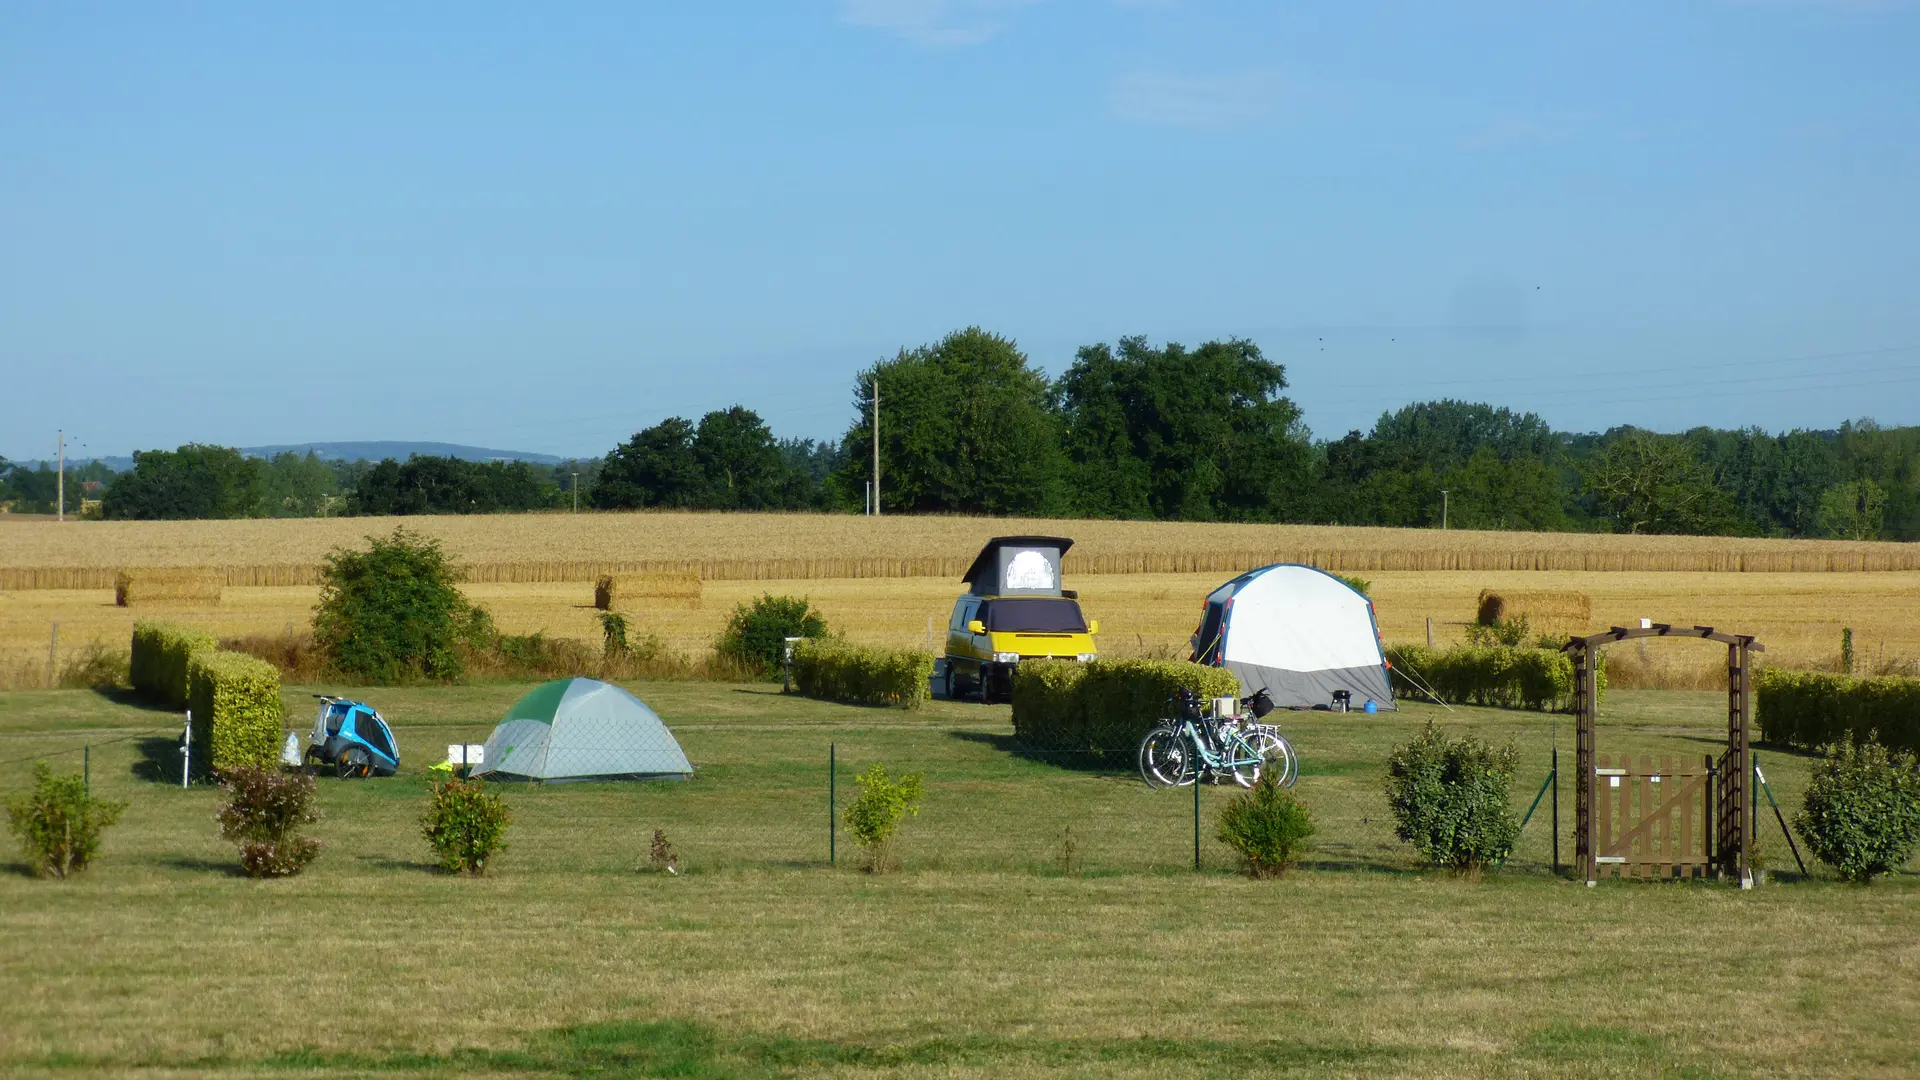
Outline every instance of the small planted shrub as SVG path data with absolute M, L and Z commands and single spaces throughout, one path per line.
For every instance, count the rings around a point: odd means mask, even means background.
M 1801 809 L 1794 822 L 1815 856 L 1852 881 L 1862 883 L 1905 866 L 1920 841 L 1920 765 L 1911 753 L 1892 751 L 1874 741 L 1856 743 L 1849 737 L 1825 747 L 1823 759 L 1815 766 Z
M 481 781 L 453 778 L 431 781 L 429 804 L 422 821 L 423 834 L 435 851 L 441 866 L 449 872 L 477 876 L 484 873 L 490 860 L 505 849 L 505 832 L 510 822 L 509 810 L 503 797 L 489 793 Z
M 98 852 L 104 831 L 117 822 L 127 804 L 93 798 L 81 773 L 55 775 L 44 761 L 34 765 L 34 789 L 8 804 L 9 827 L 19 840 L 30 869 L 36 876 L 64 878 L 84 869 Z
M 791 661 L 794 686 L 804 696 L 848 703 L 918 709 L 930 698 L 929 687 L 934 665 L 934 655 L 923 651 L 852 645 L 830 641 L 810 640 L 796 643 Z
M 884 767 L 877 762 L 857 777 L 860 794 L 845 810 L 844 822 L 865 854 L 865 869 L 872 873 L 883 873 L 898 867 L 895 852 L 899 831 L 906 818 L 917 815 L 923 788 L 923 776 L 917 773 L 903 775 L 897 780 L 890 779 Z
M 730 616 L 717 644 L 717 651 L 722 658 L 735 662 L 764 677 L 776 674 L 782 669 L 786 637 L 824 638 L 828 632 L 825 618 L 812 608 L 808 599 L 764 594 L 751 603 L 738 605 Z
M 1385 788 L 1399 839 L 1412 844 L 1430 864 L 1470 875 L 1508 856 L 1517 840 L 1520 829 L 1510 810 L 1510 789 L 1517 759 L 1514 746 L 1495 747 L 1474 736 L 1450 737 L 1430 722 L 1422 733 L 1390 753 Z
M 649 850 L 649 865 L 654 871 L 677 875 L 677 856 L 663 829 L 655 828 Z
M 217 814 L 223 837 L 239 846 L 244 873 L 255 878 L 291 876 L 298 873 L 320 853 L 320 841 L 300 834 L 303 827 L 319 820 L 314 806 L 315 782 L 310 776 L 254 766 L 228 770 L 222 783 L 229 793 L 229 803 Z
M 1232 798 L 1221 812 L 1217 826 L 1217 838 L 1241 856 L 1250 875 L 1256 878 L 1277 877 L 1297 863 L 1316 830 L 1309 809 L 1289 791 L 1281 787 L 1272 771 L 1266 771 L 1251 789 Z

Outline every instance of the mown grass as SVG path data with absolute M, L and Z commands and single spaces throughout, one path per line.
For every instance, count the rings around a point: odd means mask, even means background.
M 240 878 L 212 820 L 218 793 L 163 785 L 172 716 L 85 691 L 0 694 L 0 761 L 89 744 L 97 789 L 133 804 L 95 868 L 67 883 L 0 874 L 0 1071 L 10 1075 L 983 1076 L 1378 1076 L 1910 1075 L 1919 1065 L 1920 889 L 1911 874 L 1864 889 L 1797 877 L 1770 816 L 1761 828 L 1775 881 L 1748 894 L 1719 884 L 1609 883 L 1591 891 L 1551 874 L 1545 804 L 1508 867 L 1473 883 L 1421 869 L 1391 836 L 1378 786 L 1386 749 L 1427 719 L 1521 745 L 1520 808 L 1538 788 L 1555 735 L 1570 759 L 1570 730 L 1549 716 L 1409 705 L 1401 714 L 1287 715 L 1307 767 L 1298 788 L 1322 826 L 1309 866 L 1278 882 L 1250 882 L 1210 840 L 1194 873 L 1190 793 L 1150 791 L 1125 773 L 1062 768 L 1009 753 L 1006 710 L 938 701 L 920 716 L 784 698 L 763 686 L 669 683 L 635 687 L 667 718 L 701 772 L 687 784 L 512 787 L 511 847 L 485 880 L 437 874 L 416 831 L 424 767 L 451 741 L 479 741 L 522 686 L 360 690 L 394 720 L 410 774 L 388 781 L 321 782 L 323 856 L 300 878 L 262 883 Z M 877 878 L 827 864 L 826 747 L 835 744 L 845 802 L 853 773 L 870 760 L 928 772 L 927 808 L 906 830 L 905 873 Z M 1705 754 L 1722 730 L 1722 695 L 1640 692 L 1609 696 L 1602 751 Z M 1775 790 L 1792 809 L 1807 771 L 1805 758 L 1762 751 Z M 682 857 L 680 877 L 642 871 L 653 828 L 664 828 Z M 27 764 L 0 765 L 0 793 L 19 790 Z M 1208 819 L 1228 793 L 1202 792 Z M 1571 788 L 1562 815 L 1570 856 Z M 1077 862 L 1060 857 L 1071 827 Z

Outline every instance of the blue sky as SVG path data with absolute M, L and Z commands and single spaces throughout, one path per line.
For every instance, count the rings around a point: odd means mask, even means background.
M 1558 427 L 1831 426 L 1851 416 L 1920 423 L 1920 8 L 1899 2 L 1301 4 L 1052 0 L 796 0 L 757 4 L 4 4 L 0 22 L 0 455 L 48 455 L 58 425 L 98 455 L 198 440 L 238 445 L 366 438 L 426 439 L 595 456 L 642 425 L 740 402 L 761 411 L 780 435 L 835 436 L 848 424 L 853 374 L 882 356 L 974 323 L 1011 336 L 1056 374 L 1079 345 L 1134 334 L 1186 342 L 1245 335 L 1283 364 L 1316 434 L 1334 438 L 1407 401 L 1447 395 L 1537 410 Z

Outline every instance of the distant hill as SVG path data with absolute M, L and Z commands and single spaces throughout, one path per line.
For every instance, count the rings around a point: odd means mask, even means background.
M 288 452 L 304 454 L 310 451 L 323 460 L 364 460 L 375 461 L 391 458 L 402 461 L 414 455 L 442 456 L 474 461 L 512 460 L 555 466 L 566 459 L 551 455 L 432 442 L 380 441 L 356 441 L 352 442 L 325 442 L 247 447 L 239 448 L 243 454 L 266 457 Z

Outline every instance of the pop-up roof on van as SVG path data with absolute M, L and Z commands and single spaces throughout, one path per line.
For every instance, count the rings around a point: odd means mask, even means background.
M 963 577 L 972 594 L 986 596 L 1061 596 L 1061 559 L 1074 542 L 1070 538 L 1037 536 L 1011 536 L 989 539 Z

